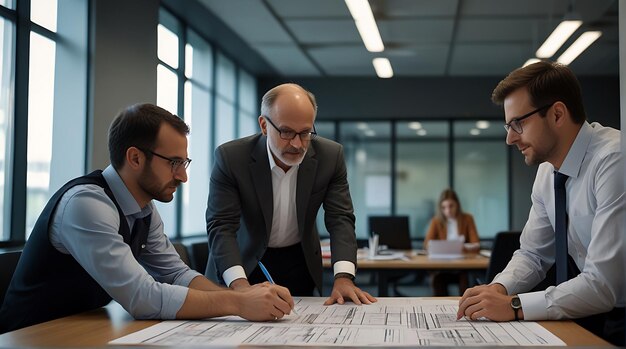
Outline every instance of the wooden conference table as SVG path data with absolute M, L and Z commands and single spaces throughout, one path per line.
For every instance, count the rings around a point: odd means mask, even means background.
M 0 348 L 37 347 L 104 347 L 110 341 L 151 326 L 159 322 L 155 320 L 135 320 L 118 304 L 112 301 L 108 306 L 95 310 L 43 323 L 0 335 Z M 610 344 L 579 326 L 574 321 L 544 321 L 538 323 L 563 340 L 567 345 L 584 346 L 610 346 Z M 109 349 L 115 346 L 108 346 Z
M 400 271 L 414 270 L 435 271 L 457 271 L 480 272 L 484 273 L 488 266 L 490 259 L 477 253 L 469 253 L 464 255 L 464 258 L 452 259 L 431 259 L 427 255 L 417 254 L 411 250 L 403 251 L 406 258 L 393 260 L 371 260 L 366 258 L 366 254 L 360 250 L 357 256 L 358 270 L 368 270 L 376 273 L 378 281 L 378 297 L 384 297 L 388 296 L 388 280 L 389 276 Z M 331 258 L 323 258 L 323 267 L 332 269 Z

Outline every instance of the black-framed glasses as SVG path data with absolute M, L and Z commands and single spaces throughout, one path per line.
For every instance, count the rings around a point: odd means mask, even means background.
M 503 125 L 507 133 L 509 132 L 509 129 L 513 129 L 516 133 L 521 134 L 523 133 L 523 129 L 521 123 L 521 121 L 539 112 L 552 106 L 555 103 L 550 103 L 532 111 L 528 113 L 513 119 L 510 122 Z
M 296 136 L 300 136 L 301 141 L 308 141 L 314 138 L 317 134 L 315 129 L 315 125 L 313 125 L 313 130 L 311 131 L 296 132 L 292 130 L 281 130 L 273 123 L 269 117 L 265 116 L 264 117 L 279 133 L 281 139 L 288 140 L 293 140 Z
M 143 149 L 139 148 L 142 152 L 147 152 L 162 159 L 169 161 L 171 168 L 172 173 L 176 172 L 181 166 L 185 169 L 187 169 L 190 164 L 192 160 L 188 158 L 184 159 L 176 158 L 170 158 L 157 153 L 151 150 Z

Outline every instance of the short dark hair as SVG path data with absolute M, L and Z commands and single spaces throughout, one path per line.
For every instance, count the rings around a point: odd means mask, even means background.
M 181 134 L 186 136 L 189 132 L 189 127 L 183 120 L 164 109 L 152 104 L 136 104 L 126 108 L 119 113 L 113 121 L 110 126 L 108 134 L 108 144 L 110 160 L 113 167 L 117 170 L 123 167 L 127 150 L 131 147 L 136 147 L 142 149 L 151 150 L 155 148 L 156 139 L 162 123 L 166 123 L 170 125 Z M 146 156 L 151 159 L 152 154 L 147 153 Z
M 581 88 L 578 80 L 572 71 L 565 65 L 559 63 L 547 61 L 541 61 L 513 71 L 496 86 L 492 93 L 491 99 L 495 104 L 502 105 L 506 97 L 514 91 L 522 87 L 527 87 L 533 107 L 538 108 L 559 101 L 563 102 L 569 110 L 575 123 L 582 124 L 586 119 L 586 115 L 583 104 Z M 541 116 L 546 116 L 546 110 L 540 112 Z

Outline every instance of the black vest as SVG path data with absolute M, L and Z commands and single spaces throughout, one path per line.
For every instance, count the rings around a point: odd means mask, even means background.
M 116 204 L 120 219 L 119 233 L 131 248 L 136 259 L 147 239 L 147 230 L 138 236 L 132 236 L 125 217 L 103 176 L 99 170 L 70 181 L 55 193 L 45 207 L 38 219 L 22 253 L 4 300 L 0 313 L 0 334 L 5 332 L 101 307 L 111 302 L 111 298 L 105 291 L 81 266 L 71 255 L 59 252 L 49 241 L 49 230 L 51 218 L 59 201 L 65 192 L 76 185 L 93 184 L 102 187 L 109 198 Z

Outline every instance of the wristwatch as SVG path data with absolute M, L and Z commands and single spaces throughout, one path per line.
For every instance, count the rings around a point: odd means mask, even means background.
M 341 273 L 337 273 L 334 277 L 335 280 L 339 278 L 347 278 L 351 280 L 352 281 L 354 281 L 355 277 L 351 274 L 350 273 L 340 272 Z
M 511 308 L 513 309 L 514 313 L 515 321 L 519 321 L 519 311 L 522 307 L 520 299 L 516 294 L 511 300 Z

